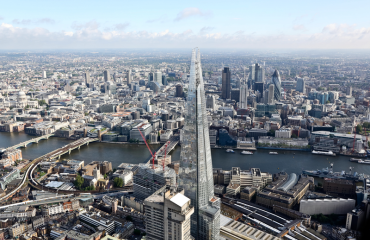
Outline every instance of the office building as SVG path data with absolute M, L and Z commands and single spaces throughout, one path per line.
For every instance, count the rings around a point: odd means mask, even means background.
M 168 86 L 168 83 L 167 78 L 165 74 L 163 74 L 162 77 L 162 84 L 166 86 L 167 84 Z
M 355 209 L 348 213 L 347 212 L 346 225 L 346 229 L 353 230 L 359 230 L 365 222 L 366 215 L 364 211 L 361 209 Z
M 241 189 L 244 189 L 246 187 L 254 187 L 258 188 L 266 186 L 267 184 L 272 182 L 272 175 L 268 173 L 262 172 L 261 172 L 259 168 L 252 168 L 249 170 L 242 170 L 238 167 L 232 167 L 231 174 L 231 179 L 230 183 L 236 184 L 240 185 Z
M 150 72 L 148 75 L 148 82 L 149 82 L 153 81 L 154 77 L 153 73 Z
M 167 167 L 163 168 L 163 167 L 159 165 L 145 164 L 141 164 L 138 166 L 138 170 L 133 179 L 133 187 L 134 193 L 133 195 L 135 198 L 143 200 L 153 194 L 167 185 L 172 186 L 176 186 L 176 174 L 175 170 Z M 154 165 L 154 170 L 153 168 Z
M 184 190 L 177 191 L 169 189 L 161 189 L 144 200 L 144 209 L 146 217 L 146 236 L 148 240 L 160 240 L 187 240 L 191 239 L 190 230 L 190 226 L 191 216 L 194 212 L 194 208 L 191 204 L 190 199 L 184 195 Z
M 46 71 L 43 71 L 43 78 L 46 79 L 47 77 Z
M 176 85 L 176 97 L 183 97 L 183 89 L 182 85 L 178 84 L 180 85 Z
M 87 86 L 88 86 L 88 85 L 90 82 L 90 75 L 89 71 L 86 71 L 85 74 L 85 82 Z
M 274 84 L 270 84 L 269 86 L 268 97 L 268 102 L 266 103 L 270 104 L 273 104 L 274 102 Z
M 191 203 L 194 207 L 194 213 L 191 219 L 191 235 L 196 239 L 219 239 L 220 229 L 220 199 L 214 196 L 213 172 L 212 165 L 212 161 L 209 138 L 209 132 L 207 115 L 205 107 L 205 95 L 200 58 L 200 52 L 194 49 L 192 55 L 190 71 L 190 75 L 185 123 L 183 130 L 183 139 L 181 149 L 181 159 L 179 173 L 179 184 L 185 191 L 185 196 L 191 199 Z M 224 74 L 230 76 L 228 68 Z
M 272 83 L 274 86 L 274 100 L 279 101 L 280 101 L 281 91 L 281 81 L 279 73 L 276 69 L 274 73 L 272 76 Z
M 296 92 L 297 91 L 298 91 L 302 93 L 305 93 L 305 80 L 302 78 L 297 78 Z
M 130 85 L 131 83 L 131 70 L 130 68 L 127 72 L 127 85 Z
M 157 82 L 161 87 L 162 83 L 162 72 L 158 71 L 154 73 L 154 79 L 153 81 Z
M 247 85 L 241 85 L 240 90 L 239 104 L 239 108 L 246 109 L 247 107 L 247 98 L 249 95 L 249 90 Z
M 346 95 L 348 96 L 352 96 L 352 87 L 350 86 L 346 88 Z
M 110 81 L 110 72 L 107 70 L 106 69 L 103 73 L 104 77 L 104 81 L 106 82 Z
M 105 233 L 112 234 L 115 230 L 115 226 L 113 221 L 106 219 L 97 214 L 93 212 L 94 213 L 88 213 L 80 214 L 79 217 L 81 225 L 88 227 L 86 228 L 91 228 L 91 226 L 92 226 L 96 227 L 94 228 L 101 227 L 107 232 Z
M 249 68 L 249 72 L 248 84 L 249 88 L 256 90 L 255 89 L 255 83 L 258 82 L 263 82 L 263 84 L 265 80 L 264 79 L 265 71 L 257 62 L 256 64 L 252 64 Z
M 261 94 L 260 97 L 263 98 L 264 96 L 263 97 L 264 87 L 264 83 L 262 82 L 255 82 L 255 91 L 257 91 Z
M 133 140 L 137 140 L 140 142 L 145 142 L 143 141 L 142 134 L 146 140 L 147 139 L 149 135 L 152 130 L 152 125 L 149 123 L 141 123 L 131 129 L 130 132 L 130 139 Z M 141 130 L 141 135 L 140 133 Z
M 223 71 L 222 72 L 222 99 L 230 99 L 231 97 L 231 74 L 229 68 L 230 67 L 225 67 Z

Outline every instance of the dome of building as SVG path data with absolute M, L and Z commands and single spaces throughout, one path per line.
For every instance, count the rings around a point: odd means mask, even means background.
M 18 94 L 18 96 L 25 96 L 26 95 L 23 91 L 19 91 Z

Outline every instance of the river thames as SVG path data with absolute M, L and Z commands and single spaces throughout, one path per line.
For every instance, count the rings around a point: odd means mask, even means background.
M 353 172 L 364 173 L 370 175 L 370 165 L 367 165 L 349 162 L 349 157 L 343 156 L 330 157 L 310 154 L 310 152 L 288 151 L 277 151 L 279 155 L 269 155 L 269 150 L 264 150 L 260 149 L 254 152 L 254 155 L 240 155 L 241 150 L 236 150 L 235 153 L 226 153 L 225 149 L 212 149 L 213 168 L 222 168 L 229 171 L 233 167 L 239 167 L 242 169 L 259 168 L 264 172 L 275 173 L 281 171 L 300 174 L 304 170 L 314 170 L 329 167 L 330 163 L 334 163 L 334 171 L 340 171 L 344 170 L 348 172 L 349 167 L 353 167 Z M 102 143 L 94 142 L 86 146 L 82 146 L 80 150 L 75 150 L 69 155 L 62 156 L 63 159 L 68 159 L 85 160 L 85 165 L 92 161 L 111 161 L 114 168 L 123 163 L 143 163 L 151 156 L 145 145 L 129 144 Z M 33 159 L 43 155 L 67 144 L 73 141 L 62 138 L 52 137 L 47 140 L 42 140 L 37 144 L 30 144 L 25 148 L 21 148 L 24 159 Z M 22 133 L 12 133 L 0 132 L 0 147 L 5 148 L 35 137 Z M 172 157 L 172 161 L 176 161 L 180 159 L 181 147 L 176 147 L 170 154 Z M 160 145 L 152 145 L 152 151 L 158 149 Z

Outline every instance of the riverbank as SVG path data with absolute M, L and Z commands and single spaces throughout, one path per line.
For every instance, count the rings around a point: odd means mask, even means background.
M 329 167 L 332 162 L 334 165 L 334 171 L 338 172 L 343 170 L 348 171 L 349 167 L 353 167 L 352 172 L 370 174 L 370 165 L 354 163 L 349 161 L 350 157 L 342 156 L 338 156 L 331 158 L 324 156 L 316 155 L 303 151 L 273 150 L 279 153 L 278 155 L 269 155 L 270 149 L 257 149 L 253 155 L 231 154 L 226 152 L 226 148 L 211 148 L 213 167 L 229 170 L 233 167 L 239 167 L 242 169 L 259 168 L 264 172 L 275 173 L 281 171 L 285 171 L 291 173 L 301 174 L 303 170 L 314 170 Z M 111 161 L 114 169 L 122 163 L 134 163 L 132 164 L 142 163 L 151 157 L 151 155 L 145 144 L 109 144 L 101 142 L 94 142 L 73 151 L 69 154 L 63 155 L 61 159 L 73 159 L 85 161 L 85 165 L 93 161 Z M 21 148 L 23 158 L 28 159 L 34 159 L 72 142 L 74 140 L 70 140 L 56 137 L 52 137 L 47 140 L 43 140 L 38 143 L 28 144 L 26 148 Z M 10 133 L 0 132 L 0 147 L 10 147 L 31 138 L 26 133 Z M 168 154 L 172 156 L 172 161 L 180 161 L 181 146 L 178 146 Z M 153 150 L 158 149 L 161 145 L 158 144 L 150 146 Z
M 294 151 L 298 151 L 311 152 L 311 149 L 306 149 L 308 148 L 303 149 L 299 149 L 285 148 L 269 147 L 257 147 L 257 149 L 262 149 L 277 150 L 283 150 Z

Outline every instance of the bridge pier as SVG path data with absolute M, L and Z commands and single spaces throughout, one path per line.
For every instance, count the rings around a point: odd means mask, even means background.
M 58 161 L 61 157 L 61 156 L 60 154 L 58 157 Z
M 80 147 L 82 146 L 78 146 L 79 151 L 80 149 Z
M 68 150 L 69 154 L 71 154 L 71 149 Z
M 27 144 L 24 144 L 24 148 L 28 147 L 27 146 Z

